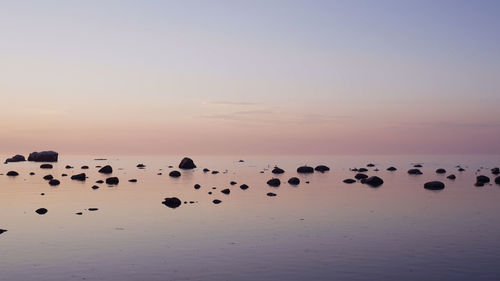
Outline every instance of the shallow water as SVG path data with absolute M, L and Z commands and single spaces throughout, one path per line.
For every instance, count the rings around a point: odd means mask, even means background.
M 17 177 L 0 176 L 0 228 L 9 230 L 0 235 L 0 280 L 498 280 L 500 273 L 500 186 L 493 184 L 475 188 L 476 169 L 483 166 L 481 173 L 494 178 L 488 169 L 500 165 L 500 156 L 290 156 L 242 157 L 246 162 L 238 163 L 239 157 L 192 157 L 199 168 L 192 171 L 182 171 L 182 177 L 175 179 L 168 176 L 168 165 L 177 165 L 182 157 L 112 157 L 105 161 L 95 161 L 93 156 L 63 156 L 52 170 L 40 170 L 38 162 L 11 163 L 0 166 L 0 174 L 14 169 L 21 174 Z M 381 171 L 367 173 L 383 178 L 385 183 L 377 189 L 358 183 L 344 185 L 343 180 L 355 176 L 350 167 L 363 167 L 372 161 Z M 98 190 L 90 189 L 96 180 L 108 177 L 98 173 L 95 165 L 111 164 L 120 180 L 119 185 L 112 187 L 102 184 Z M 325 164 L 331 167 L 331 172 L 297 175 L 296 168 L 305 164 L 312 165 Z M 287 171 L 277 177 L 283 180 L 279 188 L 269 187 L 265 182 L 273 177 L 269 169 L 276 165 Z M 173 197 L 196 202 L 171 209 L 162 204 L 164 197 Z M 447 187 L 439 192 L 425 190 L 422 185 L 429 180 L 442 180 Z M 59 175 L 66 173 L 70 176 L 84 171 L 89 177 L 84 184 Z M 424 175 L 410 176 L 406 172 L 415 163 L 422 163 Z M 50 173 L 62 182 L 60 186 L 50 187 L 42 177 Z M 302 183 L 294 188 L 285 182 L 292 176 L 298 176 Z M 42 207 L 49 209 L 46 215 L 36 215 L 35 210 Z M 217 175 L 201 172 L 204 167 L 220 171 Z M 434 171 L 442 167 L 449 172 L 439 176 Z M 454 182 L 445 178 L 450 172 L 458 176 Z M 456 172 L 458 163 L 466 168 L 466 172 Z M 391 172 L 384 170 L 390 166 L 398 167 L 399 171 Z M 238 186 L 244 183 L 251 187 L 243 192 Z M 136 169 L 138 163 L 146 163 L 147 169 Z M 219 191 L 229 187 L 232 194 L 226 195 Z M 81 165 L 90 165 L 90 170 L 80 170 Z M 192 187 L 197 182 L 202 186 L 198 191 Z M 218 205 L 211 203 L 215 198 L 223 201 Z M 276 197 L 265 196 L 269 192 L 277 193 Z M 76 168 L 69 170 L 63 168 L 68 164 Z M 126 182 L 132 178 L 138 179 L 137 183 Z M 93 212 L 86 210 L 93 207 L 100 209 Z M 229 182 L 234 180 L 239 184 L 230 186 Z

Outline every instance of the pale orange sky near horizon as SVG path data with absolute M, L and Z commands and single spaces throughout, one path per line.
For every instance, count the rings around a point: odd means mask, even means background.
M 0 154 L 27 154 L 32 151 L 51 149 L 67 154 L 240 154 L 500 154 L 500 57 L 498 5 L 493 2 L 478 6 L 458 0 L 451 6 L 445 1 L 382 1 L 376 5 L 370 2 L 332 1 L 290 1 L 260 2 L 216 1 L 211 4 L 197 1 L 88 1 L 69 4 L 63 1 L 7 1 L 0 11 L 0 119 Z

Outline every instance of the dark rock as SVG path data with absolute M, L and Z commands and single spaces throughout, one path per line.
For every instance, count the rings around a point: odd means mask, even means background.
M 161 171 L 160 173 L 157 173 L 157 175 L 162 175 Z
M 483 182 L 476 182 L 474 185 L 477 187 L 481 187 L 485 185 L 485 183 Z
M 368 166 L 366 167 L 374 167 L 375 165 L 371 163 L 366 165 Z
M 36 174 L 34 172 L 30 172 L 29 175 L 32 176 Z
M 173 197 L 169 198 L 165 198 L 162 204 L 166 205 L 168 207 L 172 208 L 176 208 L 180 206 L 181 206 L 182 203 L 180 199 L 176 197 Z
M 60 181 L 56 179 L 52 179 L 49 181 L 49 185 L 52 186 L 58 186 L 60 183 Z
M 210 173 L 214 174 L 218 174 L 220 172 L 215 170 Z
M 465 169 L 460 167 L 458 170 L 460 172 L 466 171 L 465 170 Z
M 349 184 L 355 183 L 357 181 L 353 179 L 346 179 L 342 182 Z
M 356 172 L 359 170 L 356 168 L 350 168 L 350 171 Z
M 441 174 L 445 174 L 446 172 L 446 170 L 441 168 L 440 168 L 436 170 L 436 173 Z
M 147 166 L 143 164 L 139 164 L 135 167 L 142 169 L 143 169 Z
M 101 184 L 105 182 L 102 180 L 97 180 L 96 183 Z
M 39 166 L 41 167 L 39 168 L 44 169 L 51 169 L 54 167 L 50 164 L 43 164 Z
M 10 171 L 5 175 L 10 176 L 17 176 L 20 174 L 18 172 L 14 171 Z
M 272 171 L 273 174 L 283 174 L 285 171 L 282 169 L 276 166 L 275 166 Z
M 302 166 L 298 168 L 297 169 L 297 173 L 303 173 L 307 174 L 310 173 L 314 173 L 314 169 L 312 167 L 306 166 Z
M 451 175 L 447 176 L 447 179 L 454 180 L 456 179 L 456 176 L 453 174 L 449 174 Z
M 245 184 L 241 184 L 243 185 L 240 185 L 240 189 L 245 190 L 249 188 L 249 186 Z
M 266 194 L 268 195 L 266 196 L 273 197 L 277 196 L 277 194 L 270 192 Z
M 64 173 L 60 175 L 63 177 L 67 177 L 68 175 Z
M 49 211 L 45 208 L 40 208 L 35 211 L 35 212 L 40 215 L 43 215 L 47 213 Z
M 68 169 L 72 169 L 73 167 L 69 165 L 66 165 L 65 168 Z
M 379 170 L 380 169 L 376 168 L 372 171 L 378 172 Z
M 268 179 L 267 184 L 274 187 L 279 187 L 281 183 L 279 179 L 275 178 L 269 180 Z
M 230 194 L 230 189 L 225 189 L 221 190 L 222 193 L 228 195 Z
M 397 169 L 397 168 L 390 166 L 392 167 L 387 168 L 387 171 L 396 171 Z
M 479 183 L 488 183 L 490 182 L 490 178 L 486 176 L 482 175 L 476 177 L 476 181 Z
M 241 163 L 245 161 L 243 160 L 239 160 L 240 161 L 237 161 Z
M 320 165 L 315 167 L 315 171 L 321 172 L 325 172 L 330 170 L 330 168 L 324 165 Z
M 83 213 L 81 212 L 78 212 L 74 214 L 78 215 L 83 215 Z
M 360 180 L 368 178 L 368 175 L 360 173 L 359 173 L 355 175 L 355 179 Z
M 432 181 L 424 184 L 424 188 L 430 190 L 441 190 L 445 188 L 445 184 L 439 181 Z
M 47 175 L 42 178 L 45 180 L 52 180 L 53 178 L 53 176 L 51 175 Z
M 199 184 L 195 184 L 194 187 L 196 189 L 200 189 L 201 187 L 201 185 Z
M 217 189 L 217 187 L 212 187 L 213 190 Z
M 129 182 L 134 183 L 138 182 L 137 181 L 137 179 L 129 179 Z
M 72 180 L 85 181 L 86 179 L 86 174 L 84 173 L 79 173 L 81 174 L 77 174 L 72 176 L 71 177 Z
M 219 204 L 223 201 L 216 199 L 212 201 L 214 202 L 213 203 L 215 204 Z
M 26 161 L 25 157 L 21 155 L 16 155 L 12 157 L 5 160 L 5 163 L 14 162 L 21 162 Z
M 417 168 L 421 168 L 424 167 L 420 164 L 416 164 L 412 167 Z
M 0 229 L 0 234 L 7 232 L 8 231 L 4 229 Z
M 182 159 L 179 165 L 179 168 L 182 169 L 192 169 L 196 168 L 196 166 L 193 161 L 193 160 L 187 157 L 186 157 Z
M 496 175 L 500 174 L 500 168 L 496 167 L 494 168 L 492 168 L 491 171 L 492 174 Z
M 209 172 L 210 170 L 206 168 L 204 168 L 203 171 L 205 173 Z
M 95 185 L 94 184 L 91 188 L 94 190 L 99 189 L 99 186 Z
M 41 162 L 57 162 L 58 160 L 58 153 L 53 151 L 45 151 L 41 152 L 34 152 L 30 153 L 28 157 L 28 161 Z
M 361 180 L 361 183 L 366 184 L 372 187 L 377 187 L 383 184 L 385 182 L 382 179 L 376 176 L 372 176 Z
M 232 181 L 231 180 L 230 185 L 236 185 L 238 183 L 234 181 Z
M 85 165 L 80 167 L 82 168 L 80 169 L 89 169 L 89 167 Z
M 46 194 L 44 193 L 39 194 L 42 196 L 43 196 Z
M 98 170 L 100 171 L 97 172 L 101 173 L 106 174 L 111 174 L 113 171 L 112 167 L 109 165 L 107 165 L 105 166 Z
M 408 169 L 408 174 L 413 175 L 419 175 L 424 174 L 418 169 L 410 169 L 409 171 Z
M 368 169 L 364 168 L 359 168 L 357 171 L 361 173 L 368 172 Z
M 500 176 L 499 176 L 495 178 L 495 183 L 500 185 Z
M 120 182 L 119 181 L 118 177 L 110 177 L 106 179 L 106 184 L 111 185 L 116 185 Z
M 210 195 L 213 193 L 210 191 L 207 193 Z
M 88 211 L 96 211 L 99 209 L 97 208 L 88 208 Z
M 300 183 L 300 179 L 296 177 L 293 177 L 289 179 L 288 182 L 291 185 L 299 185 Z
M 171 177 L 172 177 L 176 178 L 181 176 L 181 173 L 178 171 L 174 171 L 176 170 L 172 171 L 169 173 L 170 178 Z

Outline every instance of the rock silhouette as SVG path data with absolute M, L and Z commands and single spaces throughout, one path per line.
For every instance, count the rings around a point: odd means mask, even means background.
M 351 184 L 356 182 L 356 180 L 352 179 L 346 179 L 342 181 L 347 184 Z
M 98 170 L 99 173 L 107 174 L 111 174 L 113 171 L 112 167 L 109 165 L 107 165 L 103 167 Z
M 360 180 L 368 178 L 368 175 L 360 173 L 359 173 L 355 175 L 355 179 Z
M 293 177 L 289 179 L 288 182 L 291 185 L 299 185 L 300 183 L 300 179 L 296 177 Z
M 10 171 L 5 175 L 9 176 L 14 177 L 19 175 L 19 173 L 15 171 Z
M 21 162 L 26 161 L 25 157 L 22 155 L 16 155 L 10 158 L 7 158 L 5 161 L 5 163 L 16 162 Z
M 181 176 L 181 173 L 178 171 L 174 171 L 176 170 L 172 171 L 169 173 L 170 178 L 171 177 L 172 177 L 176 178 Z
M 490 182 L 490 178 L 486 176 L 482 175 L 480 175 L 476 177 L 476 182 L 478 183 L 482 183 L 484 185 L 485 183 L 489 183 Z
M 221 190 L 221 193 L 228 195 L 230 194 L 230 189 L 225 189 Z
M 196 189 L 200 189 L 201 187 L 201 185 L 199 184 L 195 184 L 194 187 Z
M 424 174 L 418 169 L 410 169 L 409 171 L 408 169 L 408 174 L 413 175 L 419 175 Z
M 440 168 L 436 170 L 436 173 L 441 174 L 447 173 L 446 172 L 446 170 L 441 168 Z
M 28 161 L 39 162 L 57 162 L 58 160 L 58 153 L 53 151 L 44 151 L 40 152 L 34 152 L 30 153 L 28 157 Z
M 86 174 L 84 173 L 79 173 L 81 174 L 77 174 L 72 176 L 71 177 L 72 180 L 85 181 L 86 179 Z
M 52 180 L 53 178 L 53 176 L 51 175 L 47 175 L 42 178 L 45 180 Z
M 277 194 L 270 192 L 266 194 L 268 195 L 266 196 L 273 197 L 277 196 Z
M 361 183 L 366 184 L 372 187 L 377 187 L 383 184 L 385 182 L 382 179 L 376 176 L 372 176 L 361 180 Z
M 60 183 L 60 181 L 56 179 L 52 179 L 49 181 L 49 185 L 52 186 L 58 186 Z
M 54 167 L 50 164 L 43 164 L 39 166 L 41 167 L 39 168 L 44 169 L 51 169 Z
M 129 179 L 129 182 L 134 183 L 138 182 L 137 181 L 137 179 Z
M 273 174 L 283 174 L 285 171 L 282 169 L 276 166 L 275 166 L 272 171 Z
M 181 206 L 182 203 L 180 199 L 176 197 L 173 197 L 169 198 L 165 198 L 163 202 L 161 203 L 163 204 L 170 208 L 176 208 L 180 206 Z
M 446 177 L 451 180 L 455 180 L 456 178 L 457 177 L 453 174 L 451 174 L 448 176 Z
M 35 212 L 40 215 L 43 215 L 47 213 L 49 211 L 45 208 L 40 208 L 35 211 Z
M 495 178 L 495 183 L 500 185 L 500 176 L 499 176 Z
M 364 168 L 359 168 L 357 171 L 361 173 L 368 172 L 368 169 Z
M 279 179 L 275 178 L 269 180 L 268 179 L 267 184 L 273 187 L 279 187 L 281 183 Z
M 492 168 L 491 171 L 492 174 L 496 175 L 500 174 L 500 168 L 496 167 L 494 168 Z
M 214 199 L 212 202 L 215 204 L 219 204 L 223 201 L 216 199 Z
M 245 184 L 241 184 L 243 185 L 240 185 L 240 189 L 245 190 L 249 188 L 249 186 Z
M 196 165 L 195 165 L 193 160 L 187 157 L 186 157 L 182 159 L 179 165 L 179 168 L 182 169 L 192 169 L 196 168 Z
M 110 177 L 106 179 L 106 184 L 111 185 L 117 185 L 119 183 L 119 179 L 116 177 Z
M 387 171 L 396 171 L 397 169 L 397 168 L 390 166 L 392 167 L 387 168 Z
M 306 174 L 310 173 L 314 173 L 314 169 L 312 167 L 306 166 L 302 166 L 298 168 L 297 169 L 297 173 L 302 173 Z
M 315 171 L 321 172 L 325 172 L 330 170 L 330 168 L 324 165 L 320 165 L 315 167 Z
M 432 181 L 424 184 L 424 188 L 430 190 L 441 190 L 445 188 L 445 184 L 439 181 Z

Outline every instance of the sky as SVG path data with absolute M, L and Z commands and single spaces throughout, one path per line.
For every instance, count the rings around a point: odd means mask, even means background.
M 263 154 L 500 154 L 500 1 L 404 1 L 296 1 L 290 0 L 234 1 L 104 1 L 100 0 L 76 1 L 0 1 L 0 154 L 13 154 L 50 149 L 69 154 L 234 154 L 238 155 Z

